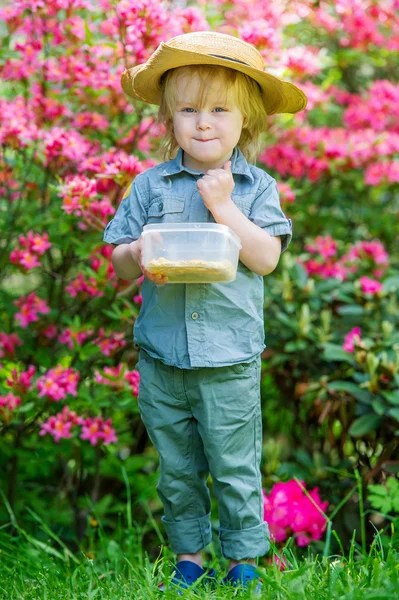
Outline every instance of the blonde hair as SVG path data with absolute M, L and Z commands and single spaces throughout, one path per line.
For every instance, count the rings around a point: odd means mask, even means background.
M 177 67 L 166 72 L 161 79 L 162 97 L 158 113 L 158 123 L 164 125 L 167 133 L 161 142 L 159 151 L 162 160 L 170 160 L 176 156 L 179 147 L 174 135 L 173 126 L 173 114 L 177 103 L 176 84 L 177 79 L 184 74 L 192 78 L 199 74 L 200 80 L 200 95 L 199 102 L 201 106 L 206 94 L 213 82 L 217 80 L 221 81 L 226 94 L 230 89 L 233 93 L 236 103 L 244 118 L 244 122 L 240 138 L 237 145 L 245 157 L 250 162 L 255 162 L 263 146 L 262 134 L 267 130 L 267 114 L 262 100 L 260 87 L 255 80 L 245 74 L 230 68 L 214 65 L 189 65 L 182 67 Z

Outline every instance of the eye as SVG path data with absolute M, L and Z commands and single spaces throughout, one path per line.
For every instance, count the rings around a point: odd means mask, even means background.
M 215 107 L 215 111 L 219 111 L 219 110 L 223 112 L 225 111 L 225 109 L 221 107 L 217 107 L 216 109 Z
M 191 111 L 195 110 L 195 109 L 188 107 L 185 108 L 184 109 L 183 107 L 182 112 Z

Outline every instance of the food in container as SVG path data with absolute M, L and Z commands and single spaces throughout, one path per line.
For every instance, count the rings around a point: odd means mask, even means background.
M 225 283 L 233 281 L 236 277 L 239 253 L 241 246 L 239 237 L 227 226 L 213 223 L 165 223 L 146 225 L 143 229 L 143 258 L 144 266 L 150 273 L 163 275 L 168 278 L 168 283 Z

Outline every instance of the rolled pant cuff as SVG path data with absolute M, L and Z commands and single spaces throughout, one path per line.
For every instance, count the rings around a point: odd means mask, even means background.
M 162 521 L 165 527 L 172 551 L 176 554 L 194 554 L 210 543 L 212 539 L 212 534 L 210 520 L 210 514 L 201 517 L 179 521 L 167 521 L 165 517 L 162 517 Z
M 254 527 L 240 530 L 228 530 L 221 527 L 219 533 L 219 537 L 221 545 L 223 556 L 236 561 L 248 558 L 254 558 L 262 556 L 266 554 L 271 546 L 269 542 L 270 536 L 268 524 L 264 522 L 259 525 Z

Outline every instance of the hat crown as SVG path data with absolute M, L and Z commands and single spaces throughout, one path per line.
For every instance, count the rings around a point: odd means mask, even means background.
M 176 49 L 194 52 L 202 54 L 239 62 L 246 65 L 262 71 L 264 70 L 264 62 L 261 54 L 254 46 L 240 39 L 233 36 L 216 32 L 205 31 L 203 32 L 195 32 L 179 35 L 169 40 L 165 45 Z

